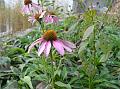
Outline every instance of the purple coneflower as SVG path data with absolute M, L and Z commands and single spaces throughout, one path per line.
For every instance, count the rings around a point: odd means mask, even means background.
M 72 52 L 72 49 L 77 47 L 72 43 L 71 42 L 62 40 L 57 38 L 57 35 L 55 31 L 53 30 L 47 30 L 42 37 L 33 42 L 29 47 L 28 52 L 29 53 L 32 48 L 37 44 L 41 44 L 39 47 L 38 52 L 38 56 L 39 56 L 44 52 L 45 55 L 48 56 L 50 52 L 50 50 L 52 46 L 56 49 L 59 54 L 63 56 L 65 52 L 64 53 L 64 49 L 69 52 Z
M 40 5 L 33 3 L 32 0 L 24 0 L 24 5 L 21 11 L 23 14 L 30 14 L 32 10 L 33 7 L 35 9 L 38 10 L 41 8 Z
M 33 15 L 28 17 L 28 21 L 32 23 L 33 24 L 35 24 L 33 23 L 37 21 L 40 22 L 40 19 L 43 18 L 44 14 L 45 16 L 46 11 L 39 11 L 39 12 Z
M 44 22 L 47 23 L 58 23 L 59 19 L 55 14 L 54 12 L 48 12 L 48 15 L 44 18 Z

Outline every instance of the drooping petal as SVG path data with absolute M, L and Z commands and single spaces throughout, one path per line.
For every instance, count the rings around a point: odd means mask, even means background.
M 60 41 L 56 40 L 57 41 L 53 41 L 53 45 L 60 55 L 61 54 L 63 57 L 64 53 L 64 49 L 62 43 Z
M 60 38 L 60 41 L 62 41 L 63 44 L 71 48 L 76 48 L 75 44 L 71 43 L 72 42 L 62 40 Z
M 44 18 L 44 22 L 48 23 L 49 22 L 48 19 L 49 21 L 49 16 L 47 16 Z
M 22 14 L 25 14 L 27 8 L 25 4 L 21 10 Z
M 49 23 L 53 23 L 53 18 L 49 15 L 48 15 L 44 18 L 44 22 Z
M 44 51 L 44 52 L 46 56 L 47 58 L 50 52 L 51 47 L 51 43 L 52 42 L 48 41 L 45 47 L 46 47 Z
M 42 55 L 41 54 L 45 49 L 45 48 L 47 41 L 43 41 L 41 45 L 38 50 L 38 56 Z
M 35 3 L 32 3 L 32 7 L 38 11 L 41 11 L 42 9 L 43 8 L 39 5 Z
M 72 52 L 72 49 L 69 47 L 63 44 L 63 48 L 67 50 L 65 51 Z
M 32 23 L 32 26 L 36 20 L 34 17 L 35 16 L 29 16 L 28 19 L 28 21 Z
M 57 23 L 59 20 L 57 16 L 53 16 L 53 23 Z
M 30 14 L 30 10 L 31 10 L 29 6 L 30 5 L 24 5 L 21 11 L 23 15 L 24 14 Z
M 32 48 L 37 44 L 42 42 L 43 40 L 43 38 L 40 38 L 38 39 L 31 44 L 28 49 L 28 54 Z
M 43 18 L 44 14 L 45 16 L 46 11 L 43 11 L 40 16 L 39 18 Z

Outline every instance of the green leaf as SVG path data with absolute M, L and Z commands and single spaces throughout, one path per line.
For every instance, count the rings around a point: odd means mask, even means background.
M 110 52 L 107 53 L 102 55 L 101 60 L 100 58 L 100 62 L 106 62 L 108 59 L 110 55 Z
M 57 70 L 54 72 L 54 76 L 58 75 L 59 77 L 61 73 L 61 70 Z
M 63 77 L 63 81 L 66 77 L 67 78 L 68 71 L 67 71 L 66 67 L 63 67 L 63 73 L 62 71 Z
M 71 79 L 69 83 L 70 84 L 71 84 L 78 80 L 78 77 L 75 77 L 71 78 Z
M 21 80 L 28 84 L 28 86 L 31 88 L 29 89 L 34 89 L 32 85 L 31 78 L 28 76 L 23 77 L 25 78 L 21 78 Z
M 11 80 L 13 81 L 8 81 L 7 86 L 4 88 L 2 89 L 18 89 L 18 84 L 16 80 Z
M 83 42 L 85 40 L 90 36 L 94 29 L 94 25 L 93 25 L 89 27 L 88 27 L 86 31 L 84 33 L 82 40 Z
M 17 47 L 13 48 L 11 48 L 7 50 L 6 51 L 7 56 L 11 58 L 13 58 L 17 56 L 18 58 L 18 55 L 24 54 L 25 52 L 25 50 L 21 48 Z
M 34 80 L 44 81 L 47 82 L 48 80 L 48 78 L 46 77 L 49 77 L 44 74 L 39 74 L 41 75 L 35 75 Z
M 0 57 L 0 65 L 3 65 L 10 64 L 11 61 L 10 58 L 6 57 Z
M 0 57 L 0 72 L 3 72 L 11 70 L 10 69 L 10 62 L 11 62 L 10 58 L 6 57 Z
M 81 53 L 81 51 L 83 51 L 86 47 L 88 44 L 88 42 L 82 42 L 80 45 L 79 52 L 77 53 Z
M 61 87 L 64 87 L 68 89 L 72 89 L 70 85 L 71 84 L 67 84 L 60 82 L 62 81 L 59 81 L 55 82 L 55 84 Z
M 120 89 L 119 86 L 106 82 L 99 85 L 103 86 L 101 87 L 106 87 L 108 89 Z
M 11 69 L 14 74 L 18 76 L 19 76 L 20 72 L 20 70 L 18 68 L 11 66 Z
M 76 30 L 77 32 L 76 27 L 78 26 L 79 22 L 78 20 L 77 22 L 70 26 L 69 31 L 70 34 L 74 33 Z

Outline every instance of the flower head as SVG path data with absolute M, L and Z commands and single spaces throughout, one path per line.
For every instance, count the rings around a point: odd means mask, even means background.
M 33 3 L 32 2 L 31 0 L 24 0 L 24 5 L 28 5 Z
M 51 11 L 52 12 L 48 12 L 48 15 L 44 18 L 44 22 L 49 23 L 56 23 L 60 20 L 59 19 L 55 14 L 55 13 Z
M 42 37 L 33 42 L 29 47 L 28 51 L 29 53 L 31 49 L 37 44 L 41 44 L 39 47 L 38 52 L 38 56 L 39 56 L 44 52 L 45 55 L 48 56 L 50 52 L 50 50 L 52 46 L 56 49 L 59 54 L 63 56 L 65 52 L 64 53 L 64 49 L 69 52 L 72 52 L 72 49 L 77 47 L 72 43 L 71 42 L 62 40 L 57 38 L 57 34 L 56 33 L 54 30 L 47 30 Z
M 33 23 L 37 21 L 40 22 L 40 19 L 43 18 L 44 14 L 45 16 L 46 11 L 39 11 L 39 12 L 34 14 L 34 15 L 28 17 L 28 21 L 32 23 L 33 24 L 35 24 Z
M 41 6 L 37 4 L 32 2 L 32 0 L 24 0 L 24 5 L 21 11 L 23 14 L 30 14 L 33 8 L 37 10 L 41 9 Z

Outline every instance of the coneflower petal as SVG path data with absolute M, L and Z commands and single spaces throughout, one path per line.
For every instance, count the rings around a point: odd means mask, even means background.
M 28 7 L 29 6 L 24 5 L 22 9 L 21 10 L 22 14 L 25 14 Z
M 22 11 L 22 14 L 30 14 L 31 9 L 29 5 L 24 5 L 21 11 Z
M 66 51 L 71 52 L 72 52 L 72 49 L 69 47 L 63 44 L 63 47 Z
M 57 21 L 59 20 L 57 16 L 54 16 L 53 18 L 53 22 L 55 23 L 59 22 Z
M 43 40 L 43 38 L 40 38 L 38 39 L 31 44 L 28 49 L 28 54 L 32 48 L 37 44 L 42 42 Z
M 43 18 L 44 14 L 45 16 L 46 11 L 43 11 L 40 16 L 40 18 Z
M 46 41 L 42 42 L 42 43 L 38 50 L 38 56 L 42 55 L 41 54 L 45 49 L 45 48 L 47 41 Z
M 28 19 L 28 21 L 32 23 L 32 26 L 36 20 L 34 17 L 35 16 L 29 16 Z
M 62 40 L 62 43 L 70 48 L 76 48 L 76 45 L 68 41 L 65 41 L 60 39 L 61 42 Z
M 44 52 L 46 56 L 47 58 L 50 52 L 51 46 L 51 42 L 49 40 L 46 44 Z
M 63 57 L 64 53 L 64 49 L 61 42 L 57 40 L 55 41 L 53 41 L 53 45 L 60 55 L 61 54 Z
M 32 7 L 38 11 L 42 10 L 42 7 L 39 5 L 35 3 L 32 3 Z
M 52 16 L 48 15 L 44 18 L 44 21 L 47 23 L 53 23 L 53 19 Z

